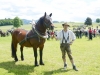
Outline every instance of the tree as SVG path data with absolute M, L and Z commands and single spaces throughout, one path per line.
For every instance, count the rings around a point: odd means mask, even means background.
M 87 17 L 84 24 L 88 26 L 88 25 L 92 25 L 92 19 L 89 17 Z
M 96 20 L 97 23 L 100 23 L 100 19 L 98 17 Z
M 13 26 L 17 28 L 21 26 L 21 19 L 20 21 L 19 17 L 15 17 L 13 21 Z

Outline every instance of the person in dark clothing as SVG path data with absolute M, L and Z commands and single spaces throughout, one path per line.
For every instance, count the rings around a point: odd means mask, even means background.
M 79 38 L 82 38 L 82 32 L 80 28 L 79 33 Z
M 92 40 L 92 30 L 90 26 L 88 33 L 89 33 L 89 40 Z
M 96 37 L 96 29 L 94 29 L 93 32 L 93 37 Z
M 76 38 L 80 39 L 79 38 L 79 30 L 76 30 L 75 32 Z

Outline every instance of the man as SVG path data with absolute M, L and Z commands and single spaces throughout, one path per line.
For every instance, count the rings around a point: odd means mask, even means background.
M 91 26 L 88 31 L 89 35 L 89 40 L 92 40 L 92 33 L 93 29 L 92 31 Z
M 66 57 L 66 51 L 67 53 L 69 58 L 72 64 L 74 70 L 77 71 L 78 71 L 74 63 L 73 56 L 72 58 L 70 46 L 76 38 L 75 34 L 70 30 L 67 28 L 71 26 L 68 24 L 67 23 L 67 22 L 63 24 L 62 23 L 63 28 L 64 29 L 59 32 L 58 33 L 56 39 L 60 40 L 60 48 L 62 53 L 62 57 L 64 64 L 64 68 L 66 69 L 67 68 Z

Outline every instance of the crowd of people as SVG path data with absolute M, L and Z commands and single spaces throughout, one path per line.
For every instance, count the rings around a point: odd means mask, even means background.
M 100 29 L 96 28 L 94 28 L 88 27 L 88 29 L 84 28 L 79 28 L 71 30 L 75 33 L 77 39 L 80 39 L 84 36 L 90 40 L 91 40 L 96 37 L 100 37 Z M 57 36 L 57 33 L 60 31 L 56 30 L 49 30 L 48 28 L 47 32 L 48 36 L 47 40 L 54 39 L 54 36 Z
M 94 38 L 98 36 L 100 37 L 100 29 L 96 28 L 94 28 L 88 27 L 88 29 L 84 28 L 82 28 L 75 30 L 74 31 L 75 34 L 77 39 L 82 38 L 84 36 L 88 38 L 89 40 L 93 40 L 91 39 Z

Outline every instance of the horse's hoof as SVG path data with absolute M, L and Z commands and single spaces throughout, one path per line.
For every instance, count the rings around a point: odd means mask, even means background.
M 24 59 L 21 59 L 21 61 L 24 61 Z
M 19 61 L 17 60 L 19 59 L 15 59 L 15 62 Z
M 35 64 L 35 67 L 40 66 L 37 64 Z
M 40 65 L 44 65 L 43 61 L 41 64 L 40 62 Z

